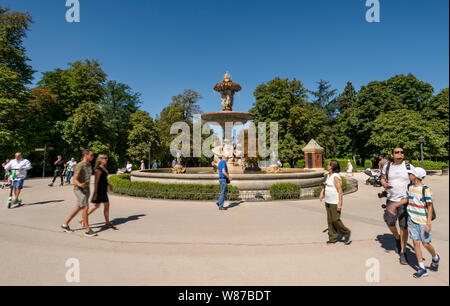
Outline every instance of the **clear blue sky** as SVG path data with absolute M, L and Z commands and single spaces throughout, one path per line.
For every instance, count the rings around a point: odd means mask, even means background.
M 221 80 L 228 69 L 233 80 L 241 84 L 243 89 L 236 97 L 234 110 L 247 111 L 254 101 L 253 92 L 257 85 L 277 77 L 299 79 L 311 90 L 320 78 L 330 81 L 333 87 L 341 91 L 349 79 L 358 88 L 373 80 L 383 80 L 400 73 L 412 73 L 422 80 L 431 83 L 437 92 L 449 84 L 449 0 L 381 0 L 381 23 L 369 23 L 365 22 L 365 0 L 281 0 L 275 1 L 257 0 L 193 0 L 189 1 L 159 0 L 81 0 L 81 22 L 68 24 L 65 19 L 65 0 L 1 0 L 2 5 L 21 11 L 30 11 L 35 22 L 25 44 L 38 80 L 42 72 L 65 67 L 68 62 L 88 58 L 99 59 L 109 78 L 128 84 L 142 94 L 143 108 L 154 116 L 171 101 L 171 97 L 189 88 L 198 91 L 204 98 L 199 102 L 203 112 L 220 110 L 219 95 L 212 90 L 215 83 Z

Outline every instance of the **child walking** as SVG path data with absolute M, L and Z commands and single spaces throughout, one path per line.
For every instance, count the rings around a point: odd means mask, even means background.
M 422 251 L 420 243 L 422 242 L 423 245 L 432 256 L 432 261 L 429 269 L 432 271 L 438 271 L 440 257 L 431 244 L 432 237 L 431 224 L 433 217 L 433 210 L 432 193 L 430 188 L 426 186 L 422 182 L 426 175 L 426 171 L 422 168 L 417 167 L 408 171 L 409 176 L 411 183 L 408 188 L 408 197 L 403 199 L 392 207 L 388 207 L 388 211 L 395 216 L 395 207 L 403 205 L 407 203 L 408 221 L 408 228 L 410 237 L 413 241 L 414 248 L 419 265 L 419 270 L 413 274 L 413 277 L 420 278 L 428 276 L 427 270 L 423 261 Z

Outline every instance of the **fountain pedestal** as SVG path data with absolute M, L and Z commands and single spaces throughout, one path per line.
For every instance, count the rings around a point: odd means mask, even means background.
M 213 162 L 213 166 L 216 170 L 219 159 L 220 161 L 219 155 L 229 156 L 227 164 L 229 173 L 240 174 L 244 173 L 245 169 L 242 158 L 237 156 L 236 152 L 233 148 L 231 130 L 227 134 L 226 125 L 227 121 L 233 127 L 235 123 L 239 123 L 243 125 L 249 120 L 254 119 L 252 114 L 245 112 L 232 111 L 232 107 L 234 102 L 234 93 L 241 90 L 241 86 L 237 83 L 232 82 L 227 71 L 223 81 L 224 82 L 217 83 L 213 89 L 221 93 L 222 111 L 205 113 L 201 117 L 202 119 L 211 123 L 216 123 L 222 127 L 223 133 L 223 140 L 220 154 L 216 151 L 213 150 L 215 157 Z

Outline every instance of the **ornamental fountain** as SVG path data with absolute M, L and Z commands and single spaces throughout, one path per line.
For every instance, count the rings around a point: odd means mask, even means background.
M 240 173 L 240 174 L 244 173 L 245 169 L 242 156 L 240 158 L 242 152 L 236 152 L 233 148 L 231 129 L 227 130 L 226 125 L 227 121 L 232 127 L 236 123 L 244 125 L 249 120 L 253 120 L 253 115 L 247 112 L 243 112 L 233 111 L 232 109 L 234 101 L 234 94 L 242 89 L 241 88 L 240 84 L 233 82 L 228 72 L 224 75 L 224 80 L 214 86 L 214 90 L 221 94 L 221 99 L 222 111 L 205 113 L 200 117 L 204 120 L 211 123 L 217 123 L 222 127 L 223 135 L 222 148 L 213 148 L 214 160 L 211 165 L 216 169 L 221 155 L 230 157 L 227 163 L 229 172 L 232 174 Z M 242 150 L 242 148 L 237 148 L 238 150 Z
M 301 196 L 310 196 L 314 193 L 314 189 L 319 186 L 325 180 L 323 175 L 325 172 L 321 169 L 307 169 L 281 168 L 275 173 L 269 173 L 262 171 L 257 171 L 246 169 L 243 164 L 242 152 L 243 148 L 233 148 L 231 131 L 227 134 L 226 125 L 238 123 L 244 124 L 254 118 L 249 112 L 243 112 L 233 111 L 234 94 L 242 89 L 238 83 L 232 82 L 229 72 L 226 72 L 223 82 L 217 83 L 213 89 L 221 94 L 222 111 L 204 113 L 201 118 L 211 124 L 216 123 L 222 127 L 223 133 L 223 140 L 221 145 L 213 148 L 214 160 L 211 167 L 203 167 L 183 168 L 182 171 L 175 171 L 171 168 L 162 168 L 150 170 L 143 170 L 133 171 L 131 175 L 131 181 L 143 181 L 156 182 L 168 184 L 218 184 L 216 168 L 220 156 L 224 155 L 229 157 L 227 164 L 230 173 L 233 179 L 231 185 L 236 186 L 239 190 L 241 199 L 248 200 L 271 200 L 270 188 L 273 184 L 280 183 L 293 183 L 301 186 Z

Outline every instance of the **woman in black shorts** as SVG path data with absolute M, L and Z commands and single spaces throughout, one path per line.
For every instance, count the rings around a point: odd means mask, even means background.
M 95 173 L 94 171 L 95 179 L 95 187 L 91 201 L 95 205 L 89 208 L 88 214 L 90 214 L 98 208 L 102 202 L 104 204 L 104 210 L 105 224 L 108 228 L 117 229 L 109 220 L 109 209 L 110 205 L 107 192 L 108 192 L 108 187 L 111 191 L 111 186 L 108 182 L 108 172 L 106 167 L 108 162 L 108 158 L 105 154 L 100 154 L 97 158 L 95 166 Z

